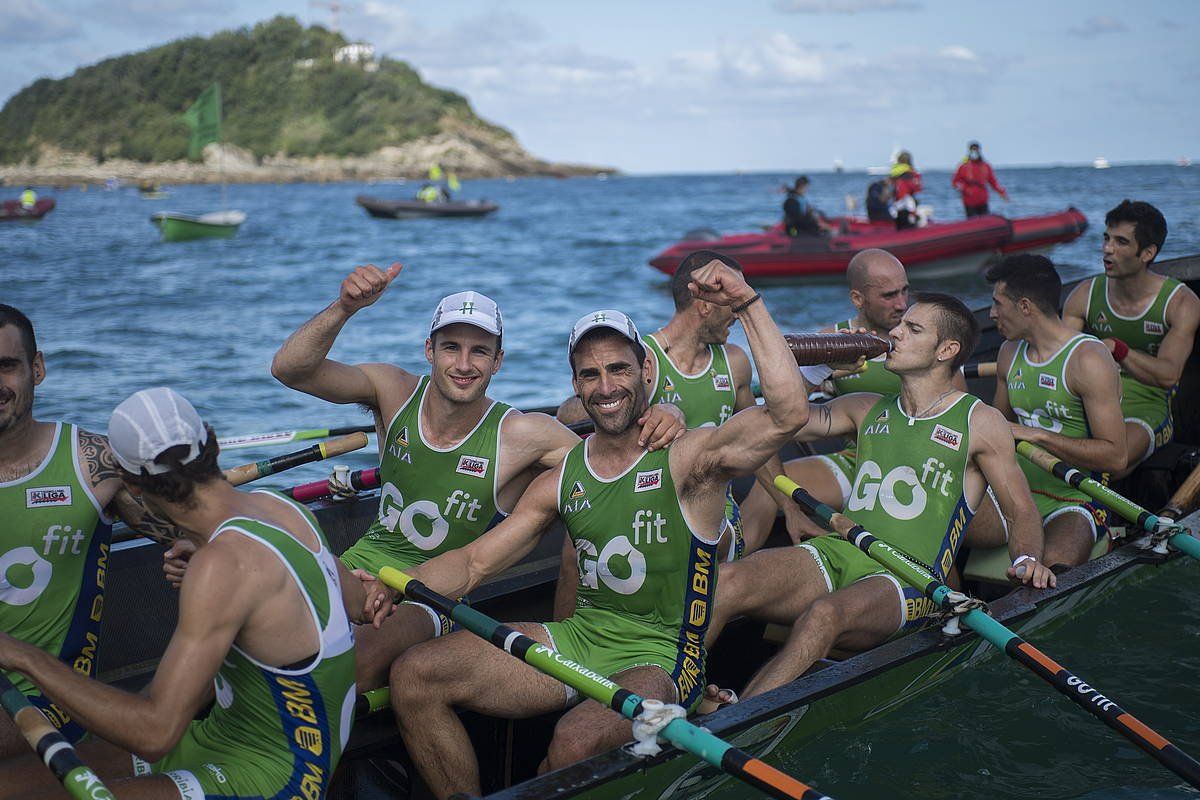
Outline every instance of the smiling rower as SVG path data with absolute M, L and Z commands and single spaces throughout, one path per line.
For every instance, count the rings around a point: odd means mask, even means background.
M 399 263 L 384 271 L 373 265 L 359 266 L 343 281 L 338 298 L 289 337 L 275 356 L 271 372 L 287 386 L 334 403 L 364 405 L 373 410 L 379 435 L 381 489 L 379 514 L 364 536 L 340 557 L 346 566 L 376 574 L 383 565 L 404 569 L 473 541 L 499 517 L 507 515 L 534 476 L 559 464 L 579 438 L 548 415 L 520 412 L 487 396 L 487 388 L 503 363 L 503 320 L 496 302 L 479 292 L 465 291 L 446 296 L 436 305 L 423 351 L 431 372 L 421 377 L 389 363 L 344 364 L 326 357 L 340 331 L 354 314 L 378 301 L 402 269 Z M 365 631 L 358 644 L 358 684 L 364 690 L 384 685 L 391 660 L 413 644 L 449 632 L 451 620 L 425 605 L 406 603 L 378 630 Z M 639 436 L 651 447 L 669 443 L 683 427 L 677 409 L 658 408 L 642 416 Z

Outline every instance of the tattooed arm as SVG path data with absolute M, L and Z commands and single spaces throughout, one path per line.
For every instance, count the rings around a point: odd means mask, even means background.
M 172 542 L 181 534 L 171 523 L 148 510 L 141 502 L 126 490 L 121 482 L 119 469 L 105 436 L 79 429 L 78 433 L 79 453 L 79 462 L 93 494 L 109 516 L 120 518 L 135 532 L 163 541 Z

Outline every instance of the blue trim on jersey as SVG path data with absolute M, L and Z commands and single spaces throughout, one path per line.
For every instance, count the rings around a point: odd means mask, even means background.
M 941 582 L 945 580 L 952 566 L 963 543 L 966 529 L 974 516 L 964 495 L 961 495 L 949 519 L 946 530 L 932 566 L 935 575 Z
M 333 749 L 341 746 L 331 736 L 324 699 L 311 674 L 297 675 L 281 675 L 263 670 L 264 677 L 276 703 L 284 733 L 293 754 L 293 770 L 288 782 L 274 797 L 278 800 L 295 797 L 322 797 L 326 795 L 332 776 L 331 764 Z
M 705 636 L 710 622 L 717 578 L 717 545 L 704 543 L 693 536 L 689 556 L 683 613 L 683 621 L 677 637 L 677 658 L 671 673 L 672 680 L 676 687 L 680 704 L 685 708 L 690 708 L 703 691 L 707 653 L 704 646 Z

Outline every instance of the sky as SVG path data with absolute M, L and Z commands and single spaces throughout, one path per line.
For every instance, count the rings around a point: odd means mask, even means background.
M 920 168 L 950 167 L 961 159 L 968 139 L 981 140 L 986 158 L 998 165 L 1086 163 L 1101 155 L 1114 163 L 1200 159 L 1200 3 L 1195 0 L 1009 0 L 1005 2 L 922 0 L 608 0 L 599 3 L 580 0 L 337 0 L 341 33 L 376 46 L 378 53 L 407 61 L 429 82 L 464 93 L 481 116 L 511 130 L 531 153 L 550 160 L 612 166 L 631 173 L 823 170 L 840 159 L 849 169 L 886 163 L 896 146 L 910 149 Z M 0 75 L 0 98 L 6 99 L 39 77 L 60 77 L 100 60 L 190 35 L 204 35 L 286 14 L 309 24 L 331 25 L 329 0 L 0 0 L 0 45 L 7 57 Z

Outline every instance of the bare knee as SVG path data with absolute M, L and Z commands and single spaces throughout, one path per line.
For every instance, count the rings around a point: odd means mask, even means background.
M 440 679 L 449 673 L 435 641 L 410 648 L 394 660 L 389 671 L 389 684 L 392 704 L 399 715 L 403 709 L 434 703 L 445 702 L 445 685 Z
M 794 631 L 811 631 L 815 630 L 836 632 L 843 629 L 844 616 L 841 607 L 827 596 L 823 596 L 816 599 L 797 621 Z
M 610 749 L 614 733 L 608 725 L 565 725 L 559 722 L 547 752 L 546 765 L 549 770 L 559 769 Z M 632 738 L 631 731 L 628 738 Z

